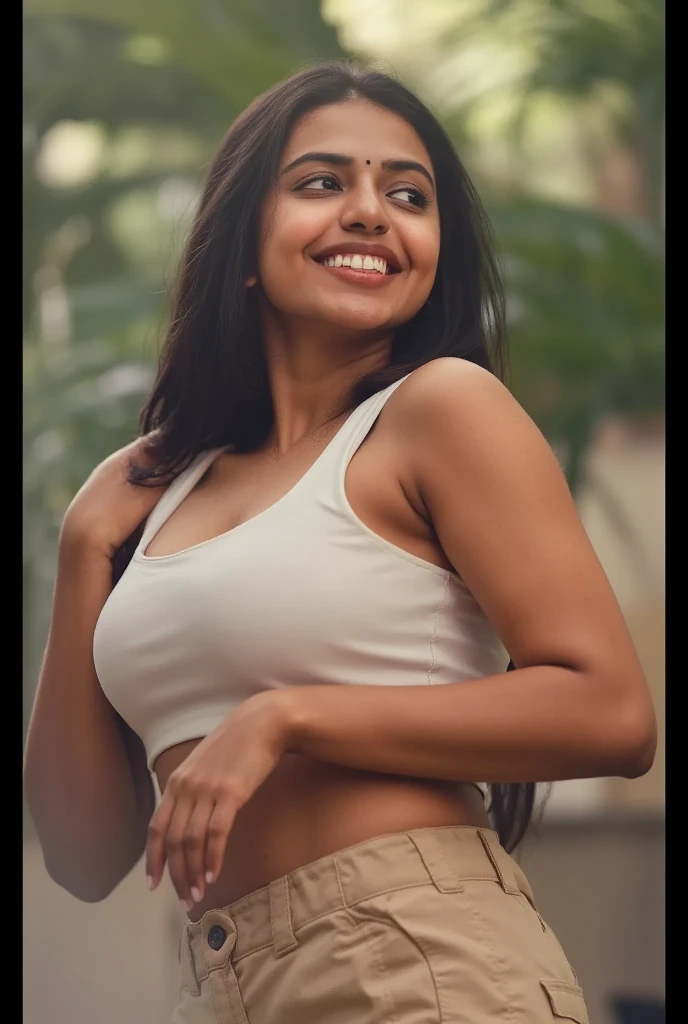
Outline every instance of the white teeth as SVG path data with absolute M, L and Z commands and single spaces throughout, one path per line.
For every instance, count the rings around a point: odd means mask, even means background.
M 358 270 L 365 270 L 369 271 L 373 270 L 386 276 L 388 267 L 387 262 L 384 258 L 367 255 L 363 256 L 359 254 L 346 255 L 338 254 L 334 256 L 325 257 L 322 261 L 323 265 L 338 268 L 343 266 Z

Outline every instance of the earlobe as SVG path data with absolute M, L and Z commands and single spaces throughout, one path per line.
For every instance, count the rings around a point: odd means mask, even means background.
M 246 288 L 250 288 L 256 285 L 258 280 L 257 275 L 252 275 L 247 278 L 245 284 Z

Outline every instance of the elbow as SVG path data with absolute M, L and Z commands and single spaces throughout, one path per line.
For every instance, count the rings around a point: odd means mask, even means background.
M 44 856 L 44 862 L 47 873 L 56 884 L 81 902 L 93 904 L 104 901 L 114 890 L 122 878 L 116 878 L 97 877 L 85 871 L 66 870 L 63 865 L 58 865 Z
M 615 731 L 619 741 L 616 752 L 617 764 L 615 774 L 628 779 L 638 778 L 648 773 L 653 766 L 657 747 L 657 728 L 655 716 L 652 708 L 648 703 L 640 708 L 636 707 L 625 714 L 622 726 L 617 718 Z

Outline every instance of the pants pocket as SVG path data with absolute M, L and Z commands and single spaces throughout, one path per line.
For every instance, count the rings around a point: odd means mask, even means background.
M 541 985 L 547 995 L 554 1017 L 560 1020 L 566 1020 L 581 1024 L 589 1024 L 589 1020 L 582 990 L 576 985 L 572 985 L 556 980 L 547 980 L 541 980 Z
M 351 908 L 350 916 L 360 937 L 361 976 L 368 975 L 374 977 L 384 1011 L 379 1021 L 402 1024 L 435 1024 L 445 1020 L 441 1013 L 434 979 L 426 954 L 414 935 L 410 934 L 398 921 L 393 908 L 394 892 Z

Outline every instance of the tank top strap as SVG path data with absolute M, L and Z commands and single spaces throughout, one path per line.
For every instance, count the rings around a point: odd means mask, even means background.
M 356 412 L 361 412 L 361 416 L 351 417 L 351 430 L 347 430 L 347 436 L 343 447 L 342 456 L 345 468 L 372 428 L 386 403 L 393 393 L 411 374 L 405 375 L 387 387 L 371 396 L 367 401 L 362 404 Z
M 149 543 L 167 520 L 199 481 L 215 459 L 225 449 L 213 449 L 202 453 L 193 460 L 191 464 L 176 477 L 164 492 L 148 519 L 136 552 L 143 555 Z
M 322 453 L 304 479 L 310 489 L 319 491 L 319 499 L 327 504 L 333 503 L 337 506 L 341 505 L 339 498 L 342 482 L 349 462 L 368 434 L 388 399 L 395 390 L 410 374 L 409 373 L 392 384 L 364 400 L 351 414 Z

